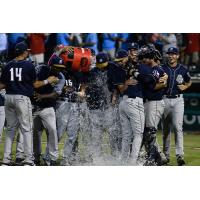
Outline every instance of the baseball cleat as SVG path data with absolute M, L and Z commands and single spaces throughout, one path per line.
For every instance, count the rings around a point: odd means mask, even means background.
M 15 163 L 11 161 L 12 162 L 7 163 L 3 162 L 2 161 L 0 165 L 3 166 L 15 166 Z
M 47 159 L 43 157 L 42 160 L 43 158 L 44 166 L 50 166 L 51 163 L 49 159 L 48 161 Z
M 186 163 L 185 162 L 182 156 L 178 156 L 177 159 L 178 166 L 185 166 Z
M 51 160 L 50 162 L 50 166 L 57 166 L 57 161 L 55 161 Z
M 17 166 L 21 166 L 23 161 L 25 160 L 22 158 L 16 158 L 15 163 Z
M 34 163 L 24 162 L 22 162 L 22 166 L 36 166 Z
M 68 160 L 69 159 L 63 159 L 60 163 L 61 166 L 71 166 L 71 165 Z

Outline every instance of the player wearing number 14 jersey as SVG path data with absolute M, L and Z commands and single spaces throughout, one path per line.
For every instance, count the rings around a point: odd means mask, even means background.
M 5 68 L 2 74 L 1 79 L 1 83 L 6 85 L 5 109 L 7 124 L 7 128 L 6 139 L 4 149 L 4 154 L 3 163 L 8 166 L 11 162 L 12 144 L 15 134 L 16 128 L 19 126 L 22 132 L 24 139 L 24 144 L 25 162 L 29 165 L 33 165 L 32 144 L 32 108 L 30 98 L 33 94 L 33 82 L 35 82 L 36 77 L 34 65 L 30 62 L 25 60 L 28 56 L 27 46 L 23 43 L 19 43 L 15 48 L 16 58 L 8 63 Z
M 4 152 L 3 165 L 11 165 L 11 161 L 12 159 L 11 155 L 12 151 L 12 145 L 15 135 L 16 130 L 20 127 L 24 140 L 24 152 L 25 156 L 24 165 L 34 165 L 33 158 L 33 152 L 32 145 L 33 141 L 32 136 L 32 107 L 30 99 L 33 95 L 34 87 L 37 88 L 52 82 L 55 77 L 51 77 L 44 81 L 36 81 L 36 73 L 34 65 L 29 61 L 26 60 L 29 54 L 27 46 L 25 43 L 18 43 L 15 48 L 16 57 L 6 65 L 2 73 L 0 83 L 0 89 L 5 88 L 6 90 L 5 105 L 5 109 L 7 124 L 6 140 L 5 141 Z

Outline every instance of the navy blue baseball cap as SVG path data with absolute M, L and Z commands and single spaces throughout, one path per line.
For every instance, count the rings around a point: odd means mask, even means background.
M 168 54 L 172 53 L 173 54 L 179 54 L 179 52 L 178 48 L 174 47 L 170 47 L 166 53 Z
M 57 67 L 62 68 L 66 68 L 66 66 L 64 64 L 63 60 L 59 57 L 55 55 L 56 56 L 53 56 L 49 62 L 49 66 Z
M 16 56 L 23 54 L 25 51 L 29 51 L 31 49 L 28 49 L 28 47 L 26 43 L 24 42 L 19 42 L 21 43 L 17 43 L 15 46 L 15 52 Z
M 101 52 L 97 54 L 96 59 L 96 66 L 99 68 L 103 68 L 107 66 L 108 65 L 109 57 L 107 53 Z
M 126 50 L 122 49 L 121 49 L 117 51 L 115 55 L 115 61 L 120 61 L 127 57 L 128 57 L 128 52 Z
M 138 50 L 139 49 L 139 45 L 136 43 L 128 43 L 127 48 L 129 49 L 127 50 L 135 49 L 133 50 Z

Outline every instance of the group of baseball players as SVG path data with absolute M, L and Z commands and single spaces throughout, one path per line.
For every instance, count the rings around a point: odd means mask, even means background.
M 54 166 L 59 165 L 66 166 L 73 165 L 75 158 L 79 157 L 79 164 L 83 163 L 87 165 L 103 165 L 106 153 L 120 165 L 139 165 L 142 153 L 145 152 L 145 157 L 143 165 L 165 165 L 170 162 L 170 144 L 171 132 L 174 131 L 175 137 L 175 150 L 178 166 L 185 165 L 184 157 L 183 130 L 184 101 L 182 92 L 191 86 L 191 80 L 187 68 L 178 63 L 179 55 L 178 49 L 172 46 L 168 49 L 166 58 L 163 59 L 158 50 L 151 44 L 140 47 L 135 43 L 128 44 L 128 50 L 119 49 L 116 53 L 114 60 L 111 60 L 106 52 L 95 53 L 91 49 L 91 64 L 89 72 L 74 71 L 67 67 L 59 55 L 65 51 L 70 52 L 74 47 L 58 46 L 47 64 L 34 65 L 29 59 L 29 50 L 27 45 L 22 42 L 15 46 L 15 59 L 7 63 L 2 72 L 0 82 L 0 115 L 1 119 L 0 126 L 1 135 L 6 117 L 6 132 L 2 165 L 10 166 L 14 164 L 26 166 L 43 165 Z M 163 131 L 163 151 L 157 141 L 156 136 L 159 123 L 161 123 Z M 67 133 L 60 163 L 58 162 L 60 152 L 58 146 L 65 133 Z M 12 162 L 12 153 L 13 141 L 17 133 L 16 160 Z M 47 136 L 46 152 L 42 155 L 42 134 L 44 130 Z M 109 148 L 105 150 L 103 146 L 106 134 L 108 138 Z M 82 151 L 84 155 L 78 156 Z

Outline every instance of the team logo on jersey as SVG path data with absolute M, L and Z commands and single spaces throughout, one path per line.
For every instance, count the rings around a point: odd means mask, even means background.
M 187 76 L 190 78 L 191 77 L 189 72 L 187 72 Z
M 159 78 L 160 76 L 159 72 L 157 70 L 153 70 L 153 72 L 152 72 L 154 77 Z
M 176 79 L 176 80 L 178 84 L 182 84 L 184 79 L 183 80 L 183 76 L 180 74 L 179 74 Z
M 38 75 L 44 66 L 43 64 L 38 64 L 40 65 L 36 65 L 35 70 L 37 75 Z

